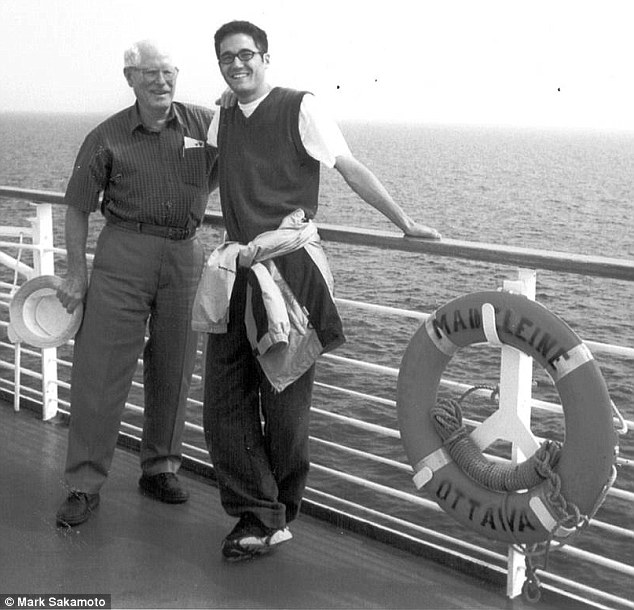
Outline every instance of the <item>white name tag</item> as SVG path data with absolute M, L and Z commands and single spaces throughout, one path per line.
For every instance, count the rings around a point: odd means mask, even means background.
M 201 148 L 205 146 L 205 142 L 201 140 L 198 140 L 184 136 L 184 149 L 195 148 Z

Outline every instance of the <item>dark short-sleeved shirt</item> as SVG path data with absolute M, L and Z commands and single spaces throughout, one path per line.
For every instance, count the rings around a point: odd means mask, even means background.
M 199 106 L 174 102 L 165 128 L 159 132 L 152 132 L 143 127 L 136 104 L 108 118 L 88 134 L 81 147 L 65 195 L 65 203 L 87 212 L 95 211 L 99 206 L 101 192 L 103 196 L 101 208 L 103 212 L 107 211 L 122 219 L 172 227 L 189 227 L 200 224 L 206 207 L 215 169 L 216 149 L 206 144 L 207 132 L 213 115 L 212 110 Z

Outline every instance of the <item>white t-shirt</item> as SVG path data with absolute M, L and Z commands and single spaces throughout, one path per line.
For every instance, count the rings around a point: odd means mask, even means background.
M 352 154 L 338 126 L 334 120 L 312 94 L 305 94 L 300 105 L 299 122 L 299 131 L 301 140 L 309 155 L 329 168 L 333 168 L 337 157 Z M 214 114 L 208 133 L 208 144 L 217 148 L 217 140 L 220 112 L 218 109 Z M 268 96 L 269 92 L 263 96 L 247 104 L 238 103 L 239 108 L 247 118 L 251 115 L 262 101 Z

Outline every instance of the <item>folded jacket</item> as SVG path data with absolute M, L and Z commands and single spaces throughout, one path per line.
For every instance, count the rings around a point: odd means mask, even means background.
M 248 244 L 244 245 L 233 242 L 225 242 L 212 253 L 208 260 L 199 285 L 193 309 L 192 329 L 203 332 L 223 333 L 227 330 L 229 304 L 238 265 L 250 268 L 245 313 L 245 322 L 248 339 L 264 372 L 274 388 L 280 391 L 300 376 L 313 364 L 320 354 L 333 349 L 345 341 L 341 320 L 334 302 L 332 276 L 314 223 L 305 220 L 301 208 L 285 218 L 278 229 L 261 234 Z

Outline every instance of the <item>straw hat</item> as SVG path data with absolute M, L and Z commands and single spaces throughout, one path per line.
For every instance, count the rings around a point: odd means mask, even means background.
M 10 316 L 9 337 L 13 342 L 23 342 L 39 348 L 46 348 L 57 347 L 65 343 L 75 335 L 81 323 L 84 308 L 81 304 L 70 315 L 56 296 L 56 291 L 63 281 L 55 276 L 43 275 L 30 280 L 23 284 L 18 290 L 11 301 L 9 309 Z

